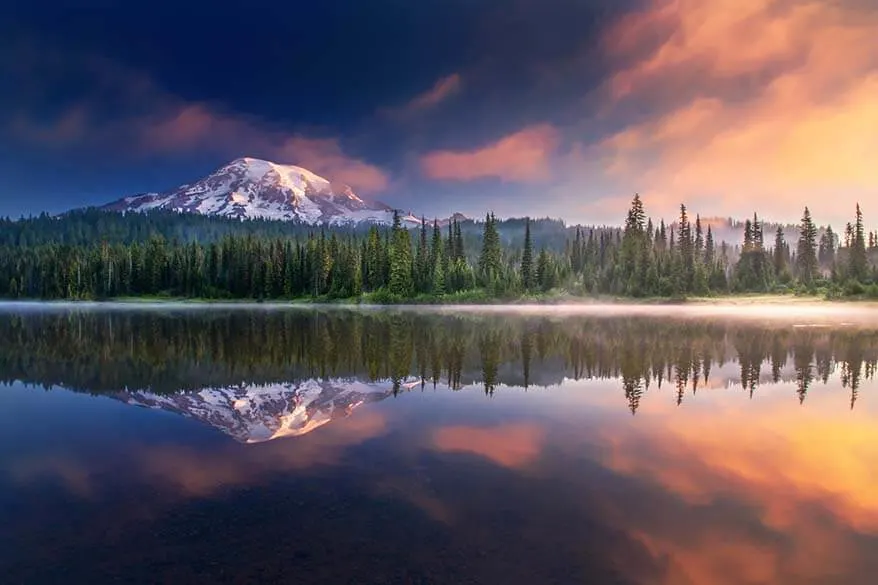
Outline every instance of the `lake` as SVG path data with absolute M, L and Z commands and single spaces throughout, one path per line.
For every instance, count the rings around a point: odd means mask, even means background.
M 0 304 L 0 573 L 4 584 L 66 583 L 591 584 L 867 584 L 878 572 L 878 312 L 852 305 L 747 307 L 604 307 L 380 308 L 70 305 Z

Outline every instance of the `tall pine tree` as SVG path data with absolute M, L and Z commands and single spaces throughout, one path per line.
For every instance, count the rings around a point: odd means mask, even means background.
M 856 215 L 850 247 L 849 256 L 849 273 L 851 277 L 861 282 L 866 282 L 868 273 L 868 265 L 863 217 L 859 203 L 856 206 Z
M 813 221 L 808 207 L 805 207 L 799 229 L 799 241 L 797 247 L 797 256 L 796 261 L 799 280 L 804 284 L 808 286 L 812 285 L 818 277 L 818 263 L 816 254 L 817 250 L 817 229 Z
M 411 296 L 413 289 L 411 240 L 409 232 L 401 226 L 398 212 L 394 212 L 390 252 L 390 274 L 388 290 L 391 294 L 405 298 Z
M 534 284 L 533 249 L 532 243 L 530 223 L 530 218 L 525 218 L 525 236 L 520 269 L 522 286 L 525 291 L 529 291 L 533 288 Z

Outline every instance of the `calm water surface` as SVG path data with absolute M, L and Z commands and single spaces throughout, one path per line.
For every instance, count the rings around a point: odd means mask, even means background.
M 872 584 L 878 571 L 878 326 L 873 311 L 799 314 L 777 308 L 762 312 L 630 309 L 563 311 L 470 311 L 228 308 L 134 308 L 7 305 L 0 307 L 0 569 L 3 583 L 107 583 L 554 584 Z

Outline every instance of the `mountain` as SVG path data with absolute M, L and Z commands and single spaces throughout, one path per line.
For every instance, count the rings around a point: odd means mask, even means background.
M 171 394 L 157 394 L 141 391 L 116 393 L 112 397 L 128 404 L 174 412 L 210 425 L 243 443 L 258 443 L 282 437 L 303 435 L 337 418 L 347 416 L 362 403 L 382 400 L 392 393 L 390 385 L 368 384 L 352 380 L 306 380 L 301 382 L 264 385 L 247 385 L 219 388 L 209 388 L 196 392 L 182 392 Z
M 127 197 L 104 206 L 104 210 L 122 212 L 161 209 L 234 218 L 289 220 L 314 225 L 351 225 L 363 222 L 368 223 L 391 224 L 394 209 L 382 203 L 369 203 L 358 197 L 350 187 L 333 185 L 328 180 L 300 167 L 280 164 L 253 158 L 239 158 L 222 167 L 203 179 L 162 193 L 148 193 Z M 403 222 L 419 224 L 419 219 L 405 213 Z

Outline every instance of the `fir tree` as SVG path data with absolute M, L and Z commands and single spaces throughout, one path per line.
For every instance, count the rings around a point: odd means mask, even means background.
M 700 217 L 697 213 L 696 217 L 695 230 L 695 235 L 694 248 L 697 258 L 700 259 L 703 253 L 705 242 L 704 244 L 704 239 Z
M 708 227 L 705 244 L 703 261 L 705 265 L 709 267 L 713 265 L 715 260 L 715 245 L 711 227 L 710 224 Z
M 462 232 L 459 221 L 455 220 L 454 223 L 454 250 L 453 259 L 456 261 L 463 261 L 466 259 Z
M 422 216 L 419 228 L 419 235 L 415 261 L 416 287 L 417 291 L 423 293 L 429 291 L 430 283 L 430 276 L 429 253 L 427 234 L 427 226 L 426 221 Z
M 486 215 L 483 233 L 482 248 L 478 264 L 481 282 L 482 286 L 489 287 L 493 287 L 497 282 L 500 273 L 501 261 L 501 255 L 499 235 L 496 229 L 495 222 L 495 218 L 493 212 Z
M 534 282 L 533 257 L 533 251 L 530 224 L 530 218 L 525 218 L 525 237 L 520 269 L 522 286 L 525 291 L 529 291 L 533 288 Z M 579 230 L 577 230 L 577 239 L 580 235 Z
M 838 240 L 836 235 L 830 226 L 828 226 L 820 238 L 819 246 L 818 259 L 820 265 L 826 267 L 831 267 L 835 262 L 836 249 L 838 244 Z
M 860 206 L 856 204 L 856 215 L 850 247 L 849 256 L 849 273 L 851 277 L 861 282 L 865 282 L 867 279 L 868 266 L 863 218 Z
M 444 294 L 445 290 L 444 276 L 446 269 L 446 264 L 444 258 L 444 245 L 442 239 L 442 235 L 437 220 L 434 219 L 430 256 L 430 292 L 435 295 L 439 295 Z
M 799 228 L 799 241 L 797 247 L 797 258 L 796 258 L 800 281 L 809 286 L 813 284 L 818 275 L 818 264 L 816 255 L 817 247 L 817 229 L 812 219 L 808 207 L 805 207 L 802 219 Z
M 678 245 L 681 264 L 680 277 L 682 280 L 678 284 L 678 290 L 685 293 L 693 291 L 695 272 L 695 267 L 694 246 L 691 229 L 691 225 L 689 221 L 686 206 L 682 203 L 680 207 L 680 212 L 678 236 Z
M 365 289 L 372 291 L 377 290 L 385 285 L 384 276 L 384 257 L 385 253 L 381 236 L 377 226 L 373 225 L 369 231 L 366 248 L 366 258 Z
M 545 248 L 542 248 L 537 259 L 536 276 L 537 282 L 543 292 L 548 292 L 554 285 L 554 275 L 550 257 Z
M 628 212 L 623 232 L 621 248 L 621 260 L 622 278 L 628 293 L 637 295 L 642 293 L 642 281 L 645 276 L 645 267 L 642 274 L 637 268 L 642 265 L 643 251 L 647 245 L 645 238 L 645 214 L 639 194 L 635 194 Z
M 401 226 L 398 213 L 394 211 L 391 246 L 390 251 L 390 274 L 388 291 L 392 294 L 405 298 L 410 296 L 413 289 L 411 240 L 409 232 Z
M 776 232 L 773 253 L 773 267 L 776 278 L 783 281 L 787 281 L 788 255 L 788 250 L 785 240 L 783 228 L 778 225 Z

